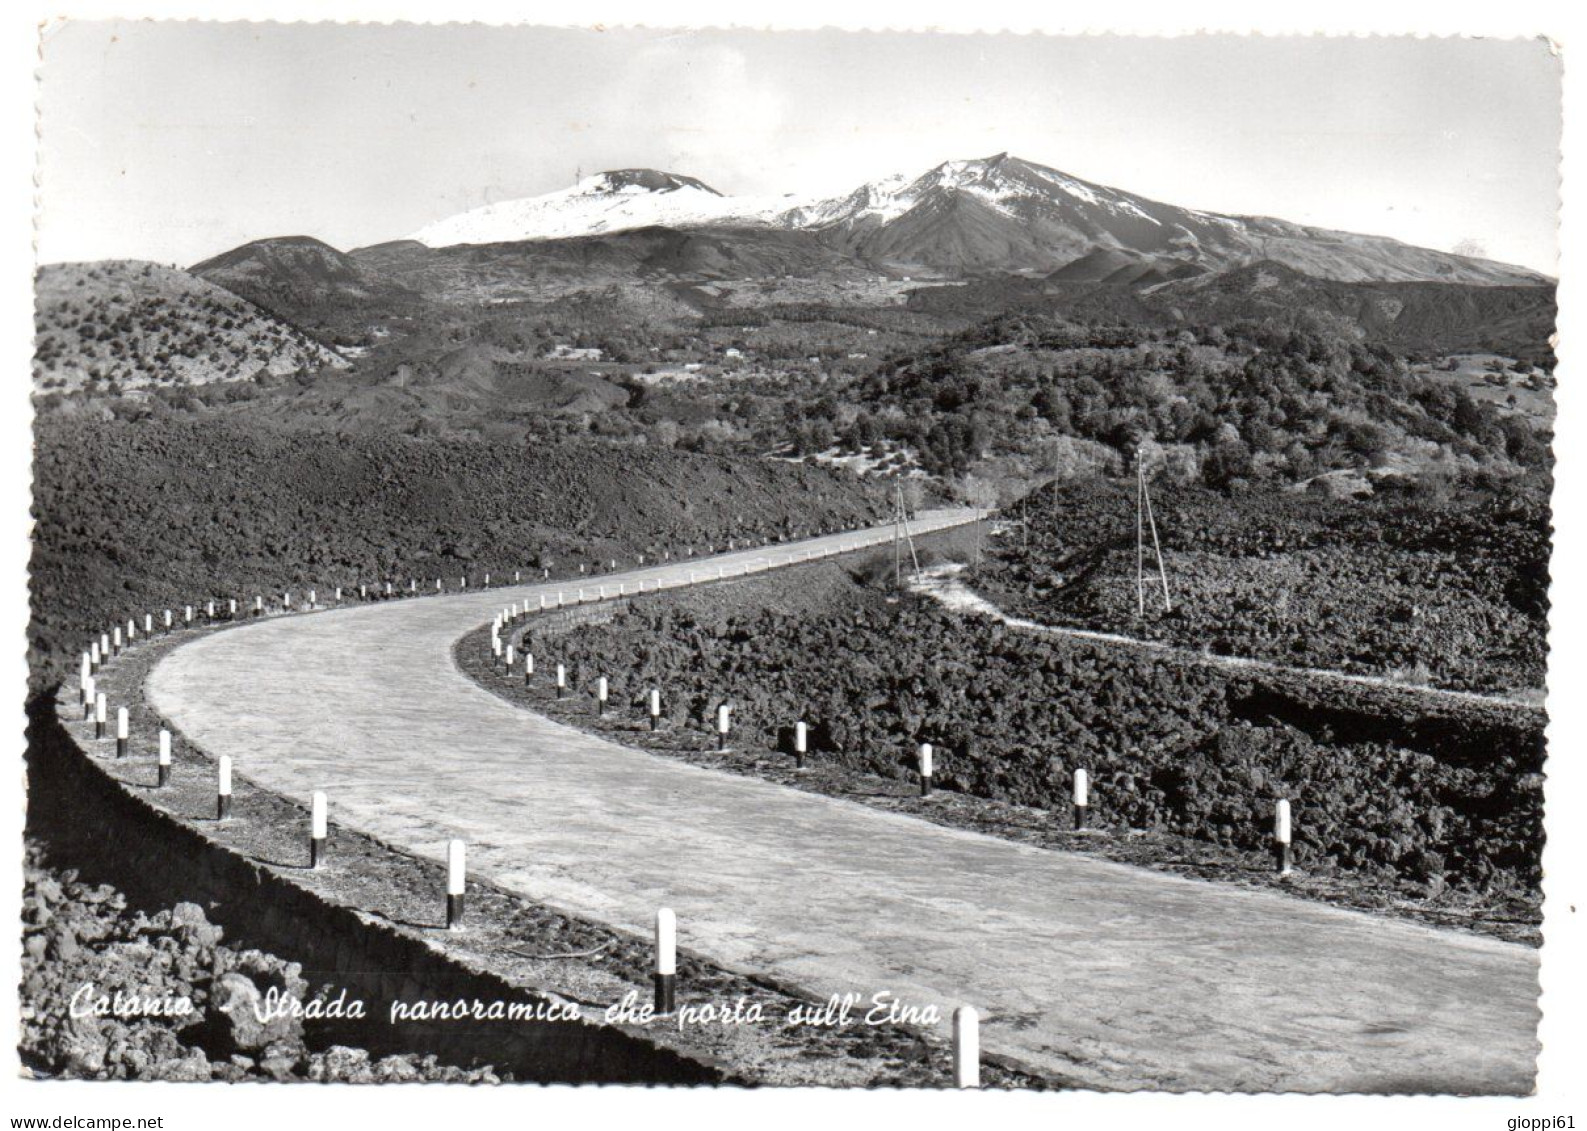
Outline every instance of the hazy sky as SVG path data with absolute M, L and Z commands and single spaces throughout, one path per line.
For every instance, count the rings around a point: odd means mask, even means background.
M 307 233 L 344 249 L 404 236 L 426 223 L 491 201 L 548 192 L 601 169 L 644 165 L 692 175 L 729 194 L 840 192 L 880 176 L 1003 151 L 1170 203 L 1387 235 L 1433 248 L 1456 248 L 1555 272 L 1560 65 L 1541 41 L 1219 37 L 1158 39 L 791 32 L 582 31 L 532 28 L 81 22 L 56 26 L 46 38 L 41 79 L 41 261 L 130 257 L 188 264 L 257 237 Z

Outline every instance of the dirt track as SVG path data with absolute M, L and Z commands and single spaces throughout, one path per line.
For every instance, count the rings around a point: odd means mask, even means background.
M 889 994 L 911 1005 L 972 1003 L 982 1010 L 985 1047 L 1099 1087 L 1262 1090 L 1527 1092 L 1532 1086 L 1536 1048 L 1537 953 L 1525 948 L 998 841 L 633 751 L 509 706 L 455 670 L 451 644 L 504 604 L 545 589 L 531 585 L 269 621 L 206 637 L 172 653 L 149 678 L 154 704 L 211 754 L 231 754 L 240 775 L 298 800 L 325 788 L 336 820 L 438 859 L 453 835 L 469 841 L 471 869 L 540 901 L 629 930 L 645 931 L 658 904 L 678 911 L 681 944 L 732 967 L 765 972 L 825 993 Z M 666 576 L 687 581 L 689 563 L 602 579 L 603 584 Z M 755 551 L 712 560 L 727 566 L 766 554 Z

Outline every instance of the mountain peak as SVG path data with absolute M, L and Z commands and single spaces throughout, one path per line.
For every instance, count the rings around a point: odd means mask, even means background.
M 649 227 L 686 227 L 714 224 L 763 222 L 773 212 L 787 208 L 787 202 L 746 200 L 726 196 L 696 178 L 655 169 L 636 167 L 605 171 L 583 179 L 570 188 L 535 197 L 498 202 L 450 217 L 419 230 L 412 238 L 431 247 L 569 238 Z
M 626 168 L 601 172 L 594 177 L 581 181 L 579 187 L 589 186 L 590 191 L 618 192 L 630 189 L 639 189 L 650 192 L 673 192 L 684 189 L 695 189 L 720 198 L 723 194 L 696 178 L 648 168 Z

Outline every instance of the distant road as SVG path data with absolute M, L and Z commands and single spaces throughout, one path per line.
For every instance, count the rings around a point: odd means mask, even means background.
M 409 600 L 271 620 L 205 636 L 170 653 L 149 677 L 154 704 L 211 754 L 231 754 L 240 775 L 305 804 L 315 788 L 328 791 L 337 821 L 438 860 L 449 836 L 468 840 L 471 869 L 534 900 L 633 932 L 648 932 L 657 905 L 677 910 L 680 944 L 736 969 L 764 972 L 820 993 L 889 993 L 906 1004 L 975 1005 L 983 1015 L 983 1046 L 1092 1087 L 1249 1090 L 1528 1092 L 1534 1083 L 1539 954 L 1524 947 L 993 839 L 618 746 L 510 705 L 462 675 L 450 655 L 457 639 L 512 602 L 571 587 L 553 583 Z M 860 544 L 852 533 L 709 559 L 729 570 L 770 553 Z M 597 579 L 602 584 L 660 579 L 686 583 L 699 559 Z M 930 512 L 921 525 L 965 522 L 969 512 Z M 874 543 L 891 539 L 889 528 L 866 532 Z
M 1544 703 L 1543 689 L 1507 695 L 1449 689 L 1398 680 L 1384 676 L 1286 664 L 1256 658 L 1200 651 L 1161 641 L 1084 628 L 1039 622 L 1009 614 L 960 579 L 961 566 L 953 565 L 924 571 L 912 587 L 954 610 L 991 617 L 1009 626 L 1040 635 L 1062 637 L 1150 652 L 1178 662 L 1269 673 L 1325 683 L 1351 683 L 1416 695 L 1511 709 L 1542 710 Z

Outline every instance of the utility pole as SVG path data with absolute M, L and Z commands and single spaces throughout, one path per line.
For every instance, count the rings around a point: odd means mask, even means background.
M 910 531 L 901 482 L 895 482 L 895 526 L 894 537 L 895 587 L 901 589 L 902 548 L 907 544 L 915 576 L 918 581 L 920 570 L 920 566 Z
M 895 589 L 901 589 L 901 516 L 895 495 L 895 518 L 893 544 L 895 573 Z
M 1144 559 L 1144 492 L 1145 488 L 1140 449 L 1137 447 L 1136 460 L 1137 482 L 1137 545 L 1136 562 L 1138 609 L 1138 618 L 1143 618 L 1145 610 Z
M 1144 617 L 1146 584 L 1145 565 L 1145 537 L 1149 531 L 1162 592 L 1164 612 L 1173 611 L 1166 575 L 1166 568 L 1162 554 L 1144 466 L 1144 454 L 1139 446 L 1136 453 L 1137 489 L 1137 583 L 1138 617 Z

